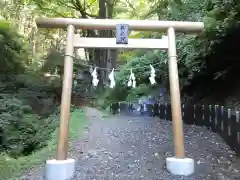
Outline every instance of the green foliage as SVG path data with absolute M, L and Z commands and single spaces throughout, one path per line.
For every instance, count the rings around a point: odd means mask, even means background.
M 2 96 L 0 100 L 0 129 L 1 135 L 0 140 L 0 148 L 1 152 L 7 153 L 13 157 L 17 157 L 21 155 L 27 155 L 37 149 L 41 148 L 46 145 L 46 141 L 49 139 L 49 135 L 56 127 L 56 122 L 49 118 L 47 119 L 42 119 L 36 115 L 32 114 L 32 109 L 29 105 L 24 105 L 21 101 L 15 98 L 11 98 Z
M 165 52 L 153 51 L 149 51 L 141 55 L 136 57 L 130 60 L 127 64 L 122 67 L 120 72 L 116 73 L 116 86 L 114 89 L 107 92 L 104 97 L 107 105 L 112 102 L 115 101 L 134 100 L 140 96 L 149 95 L 150 92 L 152 92 L 156 91 L 157 86 L 153 85 L 152 87 L 149 83 L 150 68 L 150 64 L 154 65 L 156 72 L 156 80 L 159 84 L 160 83 L 164 81 L 164 79 L 168 77 L 167 70 L 167 64 L 165 63 L 167 59 L 167 53 Z M 134 68 L 132 70 L 135 75 L 137 84 L 137 87 L 134 89 L 128 87 L 127 84 L 130 73 L 130 68 Z
M 211 70 L 209 64 L 215 60 L 208 58 L 210 55 L 223 52 L 216 52 L 216 48 L 231 31 L 239 26 L 240 14 L 240 2 L 217 0 L 208 0 L 202 1 L 194 0 L 192 1 L 157 1 L 153 3 L 150 12 L 146 13 L 145 18 L 152 17 L 158 17 L 162 20 L 197 21 L 203 21 L 205 25 L 205 32 L 197 36 L 178 34 L 177 43 L 178 64 L 179 70 L 180 84 L 182 91 L 186 87 L 190 85 L 195 81 L 195 77 L 201 75 L 214 74 L 208 77 L 214 81 L 226 75 L 229 70 L 226 62 L 221 62 L 226 64 L 226 68 L 218 69 L 216 68 Z M 164 62 L 167 58 L 167 54 L 164 52 L 159 52 L 153 51 L 140 53 L 137 51 L 133 51 L 130 57 L 128 52 L 122 54 L 123 59 L 128 57 L 127 64 L 123 66 L 121 72 L 116 75 L 117 81 L 117 86 L 106 94 L 107 100 L 109 103 L 116 100 L 131 100 L 143 95 L 148 95 L 157 88 L 151 86 L 148 79 L 149 75 L 149 69 L 148 65 L 160 62 L 155 68 L 157 72 L 157 81 L 160 85 L 168 81 L 168 71 L 167 66 Z M 127 86 L 127 82 L 131 67 L 135 74 L 138 88 L 134 89 L 129 89 Z M 148 66 L 145 68 L 141 67 Z
M 24 74 L 19 75 L 12 83 L 13 83 L 14 89 L 16 89 L 16 96 L 20 99 L 25 103 L 29 105 L 33 108 L 33 112 L 37 113 L 38 115 L 45 116 L 51 114 L 55 108 L 57 104 L 56 104 L 58 99 L 61 95 L 61 81 L 59 77 L 43 77 L 43 75 L 29 71 Z
M 16 177 L 20 175 L 26 171 L 27 169 L 36 167 L 42 164 L 48 159 L 54 157 L 56 152 L 58 133 L 58 129 L 51 133 L 47 130 L 49 134 L 50 139 L 46 142 L 47 146 L 27 156 L 23 156 L 16 159 L 10 157 L 6 154 L 1 154 L 0 157 L 0 179 L 9 179 L 11 178 L 16 179 Z M 71 110 L 72 110 L 69 128 L 69 137 L 70 141 L 77 138 L 82 133 L 84 126 L 86 123 L 85 114 L 83 110 L 83 109 L 72 108 Z M 45 121 L 46 125 L 45 126 L 47 125 L 47 122 L 56 122 L 58 118 L 56 115 L 53 115 L 48 118 L 44 120 L 43 118 L 41 121 Z M 40 130 L 37 136 L 42 136 Z M 46 134 L 43 129 L 42 133 Z M 69 145 L 71 149 L 71 142 Z
M 10 28 L 10 22 L 9 21 L 0 19 L 0 29 L 4 30 L 3 29 L 9 30 Z
M 0 73 L 3 74 L 16 74 L 20 73 L 24 71 L 24 62 L 27 62 L 27 56 L 26 52 L 24 48 L 24 44 L 22 43 L 19 35 L 10 28 L 10 26 L 6 25 L 8 23 L 5 21 L 0 21 L 0 52 L 1 56 L 0 63 L 1 64 L 0 69 Z
M 126 101 L 134 101 L 142 96 L 148 96 L 149 94 L 153 95 L 157 95 L 158 91 L 157 86 L 148 87 L 150 86 L 147 84 L 141 84 L 137 86 L 137 87 L 130 91 L 126 99 Z
M 53 74 L 51 75 L 63 76 L 64 65 L 64 61 L 65 53 L 63 49 L 57 49 L 57 47 L 53 46 L 52 46 L 50 50 L 48 52 L 44 60 L 44 62 L 40 70 L 41 72 L 46 73 Z M 74 61 L 73 72 L 76 73 L 77 73 L 84 68 L 87 68 L 83 66 L 82 67 L 81 62 L 82 61 L 80 58 L 76 58 L 75 56 Z
M 56 48 L 53 47 L 48 53 L 41 70 L 44 72 L 47 72 L 52 74 L 56 74 L 63 75 L 64 59 L 64 53 L 62 52 L 57 51 Z
M 24 155 L 30 154 L 46 145 L 51 133 L 56 129 L 57 122 L 55 118 L 49 116 L 54 113 L 56 105 L 57 91 L 61 87 L 60 83 L 53 82 L 54 79 L 46 78 L 39 72 L 29 69 L 29 62 L 28 58 L 29 54 L 26 49 L 26 45 L 23 40 L 11 27 L 9 22 L 5 21 L 0 21 L 0 52 L 1 56 L 0 61 L 0 89 L 2 94 L 0 96 L 0 152 L 8 155 L 14 158 Z

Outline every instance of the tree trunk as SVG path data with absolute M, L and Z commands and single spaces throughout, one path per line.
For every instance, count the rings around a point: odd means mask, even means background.
M 96 49 L 85 49 L 87 54 L 88 54 L 90 64 L 95 65 L 101 68 L 108 68 L 110 69 L 116 66 L 116 62 L 117 52 L 116 50 Z M 98 18 L 102 19 L 106 19 L 106 17 L 112 18 L 114 5 L 119 1 L 117 0 L 99 0 L 99 9 Z M 112 37 L 112 31 L 109 32 L 109 33 L 105 30 L 97 31 L 99 32 L 92 30 L 88 30 L 83 33 L 83 36 L 92 37 Z M 105 70 L 100 70 L 99 77 L 99 85 L 101 86 L 108 82 L 108 72 Z M 84 8 L 82 7 L 80 3 L 79 2 L 77 7 L 82 17 L 80 18 L 88 18 Z M 107 11 L 109 11 L 108 17 L 107 15 Z M 108 5 L 107 7 L 105 6 Z
M 108 68 L 113 69 L 111 68 L 116 68 L 117 52 L 118 52 L 117 49 L 109 49 L 108 52 L 107 61 L 108 59 L 107 66 Z M 113 15 L 113 12 L 114 6 L 116 2 L 117 1 L 111 0 L 108 1 L 107 11 L 107 15 L 109 16 L 106 16 L 110 19 L 112 19 Z M 111 30 L 109 30 L 108 33 L 108 37 L 114 37 L 113 31 Z
M 99 54 L 96 56 L 94 57 L 99 58 L 99 67 L 102 68 L 107 68 L 107 51 L 106 49 L 97 50 L 99 51 Z M 102 19 L 106 19 L 106 0 L 99 0 L 99 18 Z M 100 85 L 103 85 L 107 83 L 107 71 L 105 70 L 101 70 L 100 73 Z M 102 37 L 107 37 L 107 31 L 105 30 L 100 30 L 99 32 L 99 36 Z

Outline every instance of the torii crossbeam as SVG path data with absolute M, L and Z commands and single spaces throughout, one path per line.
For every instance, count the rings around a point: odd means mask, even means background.
M 117 49 L 168 49 L 168 40 L 167 36 L 161 39 L 128 39 L 128 44 L 116 44 L 116 39 L 114 38 L 84 38 L 86 37 L 81 38 L 79 34 L 75 34 L 74 39 L 74 47 L 79 48 L 98 48 Z
M 204 24 L 201 22 L 166 21 L 138 20 L 103 19 L 83 19 L 61 18 L 44 18 L 42 19 L 37 19 L 36 23 L 39 28 L 67 28 L 67 40 L 65 56 L 64 71 L 64 75 L 62 95 L 61 109 L 60 126 L 56 160 L 47 161 L 46 174 L 46 178 L 49 180 L 57 180 L 55 179 L 67 180 L 73 176 L 75 167 L 75 161 L 72 159 L 67 159 L 68 146 L 68 133 L 70 113 L 71 94 L 72 90 L 73 57 L 74 47 L 91 48 L 97 47 L 98 48 L 135 48 L 158 49 L 168 49 L 168 58 L 170 89 L 171 98 L 172 118 L 175 153 L 175 157 L 167 158 L 166 162 L 167 168 L 171 173 L 179 175 L 188 175 L 194 172 L 194 159 L 185 158 L 184 145 L 184 138 L 182 120 L 180 97 L 179 83 L 176 48 L 175 32 L 194 33 L 201 33 L 204 29 Z M 150 39 L 145 40 L 137 39 L 130 40 L 128 45 L 115 45 L 112 38 L 107 38 L 100 43 L 103 39 L 97 38 L 82 38 L 74 36 L 74 29 L 103 30 L 114 30 L 118 24 L 128 24 L 130 29 L 137 31 L 160 31 L 168 33 L 167 42 L 166 38 L 156 40 Z M 145 43 L 143 44 L 139 44 L 140 41 Z

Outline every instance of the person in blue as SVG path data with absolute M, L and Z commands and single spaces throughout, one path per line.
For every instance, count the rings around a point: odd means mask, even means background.
M 140 116 L 143 116 L 144 114 L 144 105 L 142 104 L 144 104 L 142 100 L 140 98 L 138 105 L 139 103 L 139 108 Z
M 164 88 L 160 88 L 160 92 L 159 97 L 160 102 L 163 102 L 164 100 L 164 95 L 166 91 L 166 89 Z
M 148 116 L 152 116 L 152 107 L 151 107 L 153 103 L 153 98 L 150 96 L 146 97 L 141 97 L 139 100 L 139 107 L 140 115 L 143 116 L 147 115 Z

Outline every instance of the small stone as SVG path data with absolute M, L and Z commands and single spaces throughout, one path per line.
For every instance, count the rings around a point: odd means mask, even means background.
M 199 165 L 200 163 L 201 165 L 201 161 L 199 159 L 196 163 Z
M 135 165 L 131 164 L 129 164 L 128 167 L 130 169 L 135 167 Z

